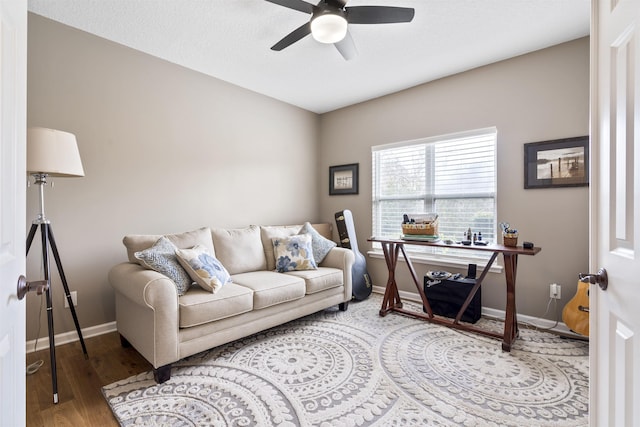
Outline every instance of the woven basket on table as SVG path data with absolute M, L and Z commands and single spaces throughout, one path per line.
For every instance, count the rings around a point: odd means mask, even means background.
M 414 223 L 402 224 L 402 228 L 403 234 L 408 235 L 438 235 L 438 223 L 437 219 L 430 223 Z
M 518 238 L 518 234 L 516 233 L 503 233 L 503 245 L 513 247 L 517 246 Z

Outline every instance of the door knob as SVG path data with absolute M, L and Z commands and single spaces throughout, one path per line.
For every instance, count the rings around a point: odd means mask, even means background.
M 606 269 L 602 268 L 595 274 L 591 274 L 579 273 L 579 279 L 581 282 L 593 284 L 598 284 L 602 290 L 606 290 L 608 286 L 608 277 Z
M 17 295 L 19 300 L 22 300 L 28 292 L 32 291 L 36 291 L 37 294 L 40 295 L 48 289 L 49 285 L 47 280 L 44 280 L 28 282 L 24 276 L 20 275 L 17 285 Z

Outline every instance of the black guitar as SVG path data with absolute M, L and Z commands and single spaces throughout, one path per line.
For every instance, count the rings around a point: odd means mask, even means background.
M 366 268 L 366 261 L 364 255 L 358 251 L 356 234 L 352 214 L 350 210 L 344 210 L 335 214 L 335 218 L 341 247 L 350 249 L 354 252 L 355 258 L 355 262 L 352 269 L 352 294 L 355 300 L 364 300 L 372 293 L 372 284 Z

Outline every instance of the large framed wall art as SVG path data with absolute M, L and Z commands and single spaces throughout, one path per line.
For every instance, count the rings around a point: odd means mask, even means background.
M 524 189 L 562 187 L 589 186 L 589 136 L 577 137 L 529 143 L 524 144 Z

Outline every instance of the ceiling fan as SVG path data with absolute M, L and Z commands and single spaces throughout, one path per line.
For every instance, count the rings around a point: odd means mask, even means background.
M 270 48 L 275 51 L 280 51 L 310 34 L 319 42 L 323 43 L 334 44 L 346 61 L 355 57 L 357 53 L 355 45 L 348 31 L 347 24 L 378 24 L 411 22 L 415 13 L 413 8 L 382 6 L 360 6 L 346 7 L 347 0 L 322 0 L 316 5 L 300 0 L 265 0 L 272 3 L 312 15 L 310 20 L 293 31 Z

